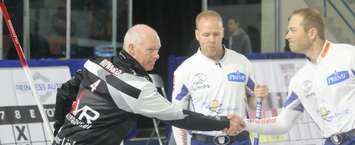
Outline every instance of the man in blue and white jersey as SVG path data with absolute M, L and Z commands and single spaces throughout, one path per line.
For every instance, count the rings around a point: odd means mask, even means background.
M 251 94 L 247 97 L 247 92 L 253 92 L 255 87 L 260 90 L 262 96 L 267 95 L 267 87 L 262 85 L 256 87 L 253 77 L 252 66 L 248 59 L 244 56 L 230 49 L 227 49 L 222 46 L 222 41 L 224 33 L 221 15 L 214 11 L 203 11 L 196 18 L 196 27 L 195 34 L 196 38 L 199 42 L 200 46 L 199 50 L 192 56 L 183 62 L 174 73 L 174 78 L 173 103 L 179 105 L 183 108 L 209 116 L 217 118 L 226 116 L 229 114 L 237 114 L 242 117 L 246 118 L 247 114 L 247 102 L 255 102 L 255 98 Z M 249 133 L 244 131 L 235 136 L 229 136 L 221 131 L 192 131 L 191 136 L 191 141 L 187 131 L 179 128 L 173 127 L 174 136 L 177 145 L 191 144 L 194 145 L 211 145 L 215 144 L 234 145 L 250 145 Z
M 247 130 L 268 134 L 277 134 L 287 132 L 292 126 L 297 118 L 305 111 L 310 114 L 311 117 L 321 130 L 322 134 L 326 139 L 325 145 L 354 145 L 355 143 L 355 51 L 355 47 L 351 45 L 333 43 L 325 39 L 324 34 L 324 24 L 320 14 L 317 10 L 307 8 L 294 11 L 289 19 L 288 30 L 286 38 L 289 42 L 289 46 L 293 52 L 305 54 L 308 60 L 307 64 L 296 73 L 291 80 L 289 88 L 288 98 L 278 116 L 261 120 L 262 124 L 255 123 L 255 120 L 247 120 Z
M 147 72 L 153 69 L 156 61 L 159 59 L 159 51 L 161 46 L 160 39 L 156 31 L 147 25 L 139 24 L 129 29 L 124 38 L 123 49 L 117 56 L 107 58 L 101 57 L 95 57 L 87 60 L 84 65 L 82 71 L 77 74 L 75 78 L 64 84 L 58 91 L 56 106 L 56 136 L 53 145 L 118 145 L 128 133 L 129 129 L 133 127 L 139 115 L 158 119 L 173 125 L 188 129 L 203 130 L 224 130 L 228 134 L 234 134 L 244 126 L 242 120 L 235 115 L 231 115 L 226 118 L 218 119 L 209 117 L 199 113 L 189 111 L 171 103 L 159 94 Z M 71 106 L 71 110 L 66 108 Z

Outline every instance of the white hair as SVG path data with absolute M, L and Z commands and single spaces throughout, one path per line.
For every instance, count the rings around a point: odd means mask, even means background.
M 143 42 L 143 35 L 147 34 L 141 32 L 150 32 L 154 35 L 156 36 L 160 43 L 160 39 L 156 31 L 152 28 L 147 25 L 143 24 L 137 24 L 129 29 L 125 35 L 123 45 L 123 49 L 126 50 L 128 49 L 128 45 L 131 44 L 139 44 Z

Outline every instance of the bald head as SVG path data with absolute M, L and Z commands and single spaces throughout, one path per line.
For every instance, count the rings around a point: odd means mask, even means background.
M 195 21 L 196 25 L 196 29 L 199 29 L 200 25 L 203 21 L 212 21 L 219 22 L 217 23 L 221 26 L 219 27 L 223 27 L 222 17 L 215 11 L 209 10 L 207 10 L 202 12 L 197 15 Z
M 126 34 L 124 38 L 124 40 L 123 49 L 137 61 L 145 70 L 149 71 L 153 69 L 156 61 L 159 59 L 159 50 L 161 46 L 160 39 L 156 31 L 152 28 L 146 25 L 142 24 L 138 24 L 129 29 Z
M 126 34 L 124 38 L 124 40 L 123 49 L 127 51 L 129 43 L 130 44 L 136 44 L 134 45 L 140 44 L 140 45 L 144 43 L 144 40 L 152 40 L 157 41 L 160 45 L 160 39 L 157 33 L 154 29 L 147 25 L 143 24 L 137 24 L 129 29 Z

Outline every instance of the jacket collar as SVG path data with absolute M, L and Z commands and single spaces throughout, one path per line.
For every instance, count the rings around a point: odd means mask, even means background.
M 145 71 L 143 67 L 139 64 L 137 60 L 135 59 L 125 51 L 123 50 L 121 50 L 118 55 L 117 57 L 113 57 L 113 63 L 116 64 L 120 65 L 127 69 L 127 72 L 135 75 L 142 76 L 148 78 L 148 80 L 151 80 L 147 72 L 148 71 Z
M 197 51 L 197 55 L 203 58 L 204 59 L 205 59 L 209 62 L 214 63 L 212 64 L 217 64 L 214 60 L 208 57 L 202 53 L 201 48 L 200 46 Z M 223 52 L 223 53 L 221 57 L 218 61 L 218 63 L 223 61 L 224 60 L 227 53 L 227 48 L 223 45 L 222 44 Z
M 316 60 L 315 64 L 317 64 L 321 62 L 327 55 L 329 51 L 330 45 L 331 47 L 332 42 L 331 42 L 327 40 L 325 40 L 325 41 L 322 48 L 320 53 Z M 311 60 L 307 57 L 307 58 L 309 61 Z

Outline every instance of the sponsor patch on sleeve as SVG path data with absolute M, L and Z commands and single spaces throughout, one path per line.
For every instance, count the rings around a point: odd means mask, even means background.
M 228 81 L 237 82 L 245 82 L 246 80 L 246 75 L 242 73 L 238 72 L 232 72 L 234 73 L 230 73 L 226 76 L 228 77 Z
M 327 84 L 329 85 L 333 85 L 339 83 L 348 79 L 349 77 L 349 72 L 347 71 L 338 71 L 340 72 L 335 72 L 329 76 L 327 78 Z

